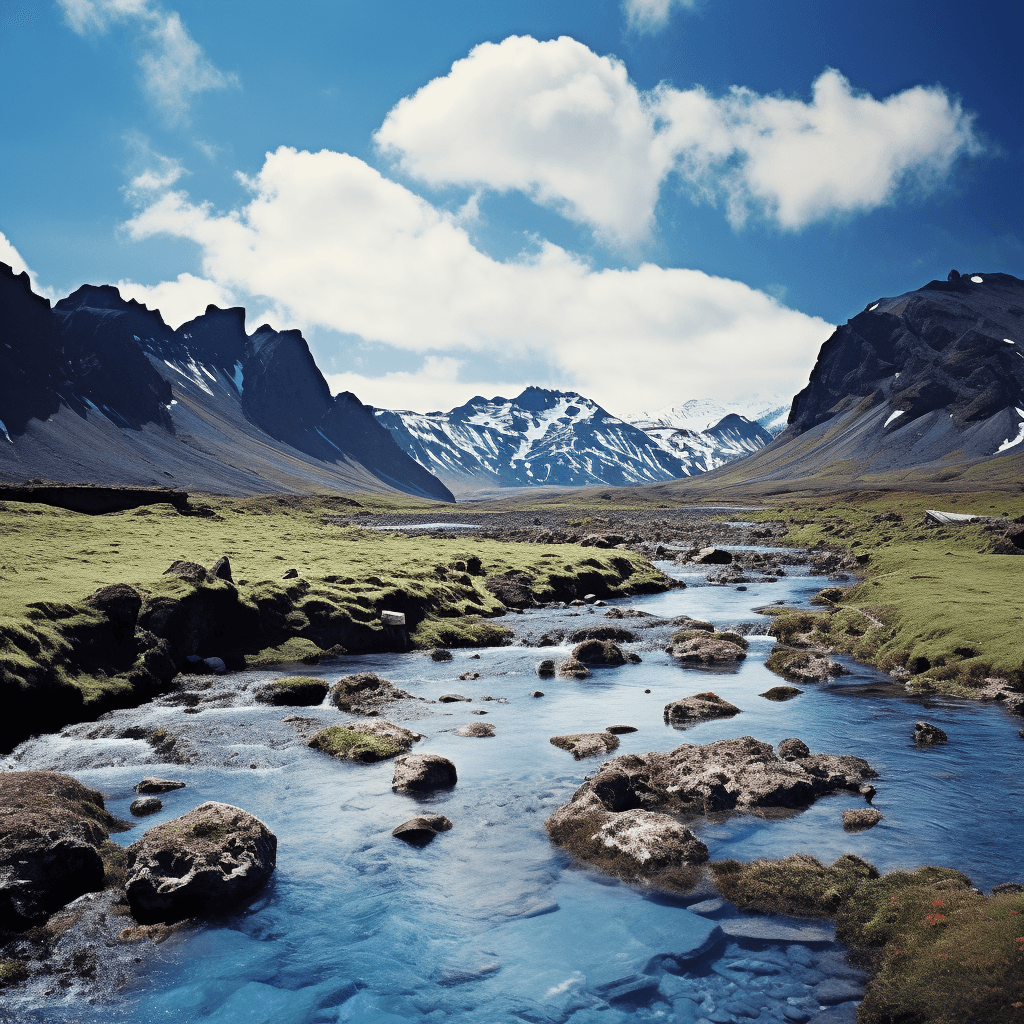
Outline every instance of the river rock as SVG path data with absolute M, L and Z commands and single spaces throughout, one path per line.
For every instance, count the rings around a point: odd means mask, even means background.
M 127 850 L 128 870 L 125 893 L 133 915 L 140 923 L 172 922 L 195 916 L 206 917 L 226 912 L 243 900 L 256 894 L 268 880 L 276 865 L 277 839 L 262 821 L 241 809 L 227 804 L 208 801 L 181 817 L 151 829 Z
M 569 734 L 551 737 L 550 743 L 571 753 L 577 761 L 592 756 L 610 752 L 618 748 L 620 742 L 617 736 L 608 732 Z
M 372 763 L 394 757 L 409 750 L 413 744 L 420 736 L 405 728 L 383 720 L 375 720 L 367 723 L 359 723 L 357 727 L 330 726 L 316 733 L 308 742 L 308 746 L 342 760 L 349 760 L 364 763 Z
M 415 817 L 399 825 L 393 830 L 392 835 L 411 845 L 423 846 L 431 841 L 441 832 L 450 830 L 453 826 L 452 822 L 443 815 L 425 815 Z
M 636 727 L 625 725 L 614 725 L 612 726 L 606 727 L 606 731 L 613 734 L 618 735 L 633 733 L 638 731 Z
M 883 819 L 883 814 L 874 808 L 866 809 L 845 810 L 842 815 L 843 829 L 848 832 L 863 831 L 872 828 Z
M 778 753 L 780 758 L 786 761 L 791 761 L 802 758 L 806 758 L 810 755 L 810 751 L 807 745 L 802 741 L 796 738 L 788 738 L 781 741 L 778 745 Z
M 186 783 L 182 781 L 164 779 L 153 777 L 146 777 L 134 786 L 134 791 L 138 794 L 159 794 L 168 792 L 186 787 Z
M 437 789 L 453 787 L 457 782 L 457 774 L 455 766 L 449 759 L 437 754 L 409 754 L 396 759 L 392 785 L 392 789 L 397 792 L 418 793 L 430 792 Z
M 360 672 L 343 677 L 330 688 L 331 702 L 341 710 L 357 714 L 378 714 L 384 706 L 396 700 L 412 699 L 412 695 L 396 687 L 389 681 L 372 672 Z
M 607 851 L 635 862 L 634 867 L 657 870 L 672 866 L 701 863 L 707 860 L 709 855 L 707 846 L 695 837 L 692 832 L 668 815 L 635 808 L 616 815 L 599 827 L 596 837 Z
M 443 694 L 438 697 L 438 701 L 441 703 L 468 702 L 472 702 L 472 698 L 457 694 Z
M 162 802 L 158 797 L 152 796 L 145 796 L 137 799 L 132 802 L 129 807 L 129 811 L 133 816 L 140 817 L 148 816 L 161 810 L 163 806 Z
M 947 734 L 939 728 L 924 721 L 919 721 L 915 723 L 913 737 L 916 744 L 921 746 L 937 744 L 948 740 Z
M 86 892 L 101 890 L 104 883 L 104 865 L 99 851 L 111 832 L 128 828 L 106 811 L 100 793 L 61 773 L 41 771 L 0 772 L 0 930 L 20 931 L 45 922 L 49 914 Z
M 635 642 L 639 639 L 636 633 L 623 627 L 608 625 L 596 625 L 582 628 L 572 632 L 568 638 L 570 642 L 577 644 L 590 640 L 622 642 Z
M 624 664 L 632 660 L 639 660 L 636 656 L 628 657 L 614 641 L 592 639 L 584 641 L 574 648 L 572 652 L 572 658 L 589 666 L 616 666 Z
M 591 674 L 588 667 L 574 657 L 571 657 L 562 661 L 557 668 L 557 674 L 564 677 L 581 679 L 587 677 Z
M 258 688 L 254 695 L 257 702 L 278 706 L 315 706 L 321 704 L 328 691 L 328 684 L 319 679 L 300 676 L 281 678 Z
M 834 928 L 809 923 L 805 924 L 786 923 L 766 917 L 754 918 L 726 918 L 717 922 L 726 937 L 777 943 L 801 943 L 814 945 L 831 943 L 834 939 Z
M 839 663 L 824 653 L 788 649 L 776 644 L 765 663 L 767 668 L 791 682 L 816 682 L 825 681 L 848 672 Z
M 443 648 L 438 648 L 430 651 L 429 654 L 430 658 L 435 662 L 448 662 L 454 659 L 450 650 Z
M 674 659 L 683 663 L 711 665 L 722 665 L 733 664 L 745 658 L 746 652 L 743 647 L 729 640 L 710 634 L 701 634 L 670 645 L 669 653 Z
M 553 659 L 544 659 L 536 666 L 536 674 L 541 678 L 548 678 L 555 675 L 556 667 Z
M 495 729 L 493 725 L 487 723 L 476 722 L 460 726 L 455 730 L 457 735 L 464 737 L 475 738 L 491 738 L 495 736 Z
M 665 721 L 675 726 L 685 726 L 700 721 L 731 717 L 742 712 L 740 709 L 711 692 L 703 692 L 666 704 L 663 714 Z
M 782 702 L 790 700 L 800 695 L 805 692 L 795 687 L 787 686 L 776 686 L 759 695 L 774 702 Z
M 693 560 L 699 564 L 731 564 L 733 560 L 732 552 L 716 547 L 701 548 Z

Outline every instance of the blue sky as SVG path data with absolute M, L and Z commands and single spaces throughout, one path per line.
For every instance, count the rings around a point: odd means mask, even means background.
M 593 0 L 573 2 L 309 2 L 105 0 L 0 0 L 0 69 L 5 99 L 0 120 L 0 258 L 30 270 L 38 287 L 56 298 L 83 283 L 114 283 L 179 323 L 213 303 L 246 305 L 249 326 L 301 327 L 334 389 L 350 389 L 371 404 L 424 411 L 537 384 L 581 390 L 620 415 L 704 396 L 728 400 L 756 393 L 793 394 L 804 382 L 829 331 L 879 297 L 910 290 L 950 270 L 1024 273 L 1024 100 L 1020 59 L 1024 20 L 1019 4 L 825 0 Z

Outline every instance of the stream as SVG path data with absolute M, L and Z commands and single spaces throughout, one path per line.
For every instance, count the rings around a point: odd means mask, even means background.
M 885 871 L 934 864 L 961 869 L 980 889 L 1021 878 L 1024 817 L 1021 723 L 995 706 L 938 696 L 912 697 L 882 673 L 840 657 L 850 673 L 781 704 L 758 695 L 782 681 L 763 667 L 773 642 L 755 608 L 776 601 L 801 606 L 830 582 L 796 565 L 775 583 L 707 586 L 704 569 L 658 563 L 688 588 L 613 602 L 667 619 L 684 614 L 749 633 L 750 650 L 736 671 L 682 668 L 663 651 L 669 625 L 644 630 L 639 617 L 613 622 L 638 631 L 642 664 L 596 669 L 588 680 L 537 679 L 538 661 L 567 656 L 571 647 L 530 647 L 542 633 L 604 623 L 605 608 L 543 608 L 501 620 L 516 631 L 516 646 L 454 652 L 451 662 L 436 663 L 421 652 L 354 657 L 296 671 L 332 680 L 351 672 L 373 670 L 424 701 L 398 701 L 385 716 L 425 735 L 414 749 L 450 757 L 460 776 L 454 789 L 422 798 L 391 792 L 392 764 L 339 763 L 305 746 L 314 730 L 354 719 L 326 703 L 318 708 L 267 707 L 253 702 L 254 689 L 284 672 L 252 672 L 193 680 L 191 705 L 176 694 L 24 743 L 6 760 L 5 768 L 61 770 L 102 791 L 109 811 L 128 820 L 134 785 L 147 774 L 184 780 L 187 788 L 162 795 L 163 810 L 112 839 L 128 846 L 146 829 L 212 799 L 236 805 L 260 817 L 279 838 L 277 870 L 262 895 L 236 915 L 179 931 L 161 943 L 115 944 L 108 954 L 139 961 L 110 993 L 82 983 L 8 991 L 0 1005 L 1 1022 L 288 1024 L 311 1022 L 519 1022 L 733 1024 L 745 1022 L 852 1024 L 865 975 L 849 965 L 827 922 L 744 916 L 705 888 L 681 899 L 653 895 L 576 864 L 549 842 L 542 823 L 604 759 L 579 761 L 549 743 L 550 736 L 631 725 L 614 756 L 747 735 L 772 743 L 798 736 L 815 752 L 859 755 L 878 771 L 874 803 L 885 819 L 869 832 L 844 833 L 842 810 L 866 805 L 852 792 L 828 796 L 802 812 L 774 819 L 740 815 L 688 823 L 716 860 L 810 854 L 827 863 L 851 851 Z M 677 731 L 662 720 L 665 703 L 709 688 L 741 708 L 743 714 Z M 455 825 L 424 848 L 409 847 L 390 835 L 394 827 L 419 813 L 444 813 Z M 180 736 L 176 749 L 188 763 L 163 763 L 146 740 L 116 738 L 127 726 L 160 727 Z M 923 718 L 948 732 L 949 742 L 930 749 L 913 745 L 913 722 Z M 478 720 L 495 726 L 494 738 L 458 737 L 453 729 Z M 455 692 L 469 702 L 436 703 L 438 696 Z

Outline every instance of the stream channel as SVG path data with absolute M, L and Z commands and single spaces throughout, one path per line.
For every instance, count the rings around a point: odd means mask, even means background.
M 688 823 L 716 860 L 810 854 L 825 862 L 852 851 L 884 871 L 934 864 L 960 868 L 980 889 L 1021 877 L 1024 824 L 1021 723 L 995 706 L 938 696 L 912 697 L 883 674 L 843 658 L 850 673 L 781 704 L 758 695 L 782 681 L 763 667 L 772 643 L 755 608 L 776 601 L 801 606 L 829 582 L 796 565 L 775 583 L 751 582 L 745 589 L 708 585 L 703 568 L 659 565 L 688 584 L 686 589 L 612 602 L 665 618 L 686 615 L 750 633 L 748 658 L 733 672 L 682 668 L 662 650 L 671 628 L 639 630 L 641 663 L 595 670 L 588 680 L 537 679 L 537 662 L 567 656 L 570 647 L 529 647 L 542 633 L 604 623 L 604 608 L 546 608 L 504 618 L 518 636 L 513 647 L 455 651 L 451 662 L 436 663 L 421 652 L 344 658 L 300 673 L 332 680 L 350 672 L 373 670 L 425 701 L 398 701 L 384 717 L 425 734 L 414 750 L 444 754 L 458 766 L 458 785 L 426 799 L 391 792 L 392 763 L 352 764 L 333 760 L 305 746 L 314 729 L 354 719 L 332 707 L 284 708 L 254 704 L 253 690 L 282 671 L 185 680 L 200 702 L 183 705 L 180 693 L 28 741 L 7 758 L 5 768 L 61 770 L 102 791 L 109 811 L 127 820 L 135 783 L 147 774 L 182 779 L 188 788 L 163 795 L 163 810 L 113 839 L 127 846 L 146 829 L 212 799 L 236 805 L 260 817 L 279 837 L 277 869 L 264 893 L 237 915 L 178 931 L 162 943 L 111 943 L 97 930 L 96 951 L 106 983 L 33 984 L 0 1000 L 0 1022 L 272 1024 L 348 1021 L 399 1022 L 747 1022 L 852 1024 L 865 976 L 848 964 L 828 922 L 745 916 L 704 889 L 680 899 L 653 895 L 576 864 L 549 842 L 542 823 L 604 759 L 580 761 L 548 742 L 552 735 L 634 725 L 613 756 L 748 735 L 773 743 L 799 736 L 813 751 L 863 756 L 879 772 L 874 803 L 885 819 L 869 832 L 844 834 L 841 811 L 865 804 L 850 792 L 824 798 L 805 811 L 772 820 L 744 815 Z M 742 715 L 678 731 L 665 724 L 661 709 L 671 700 L 710 689 L 741 708 Z M 393 827 L 419 813 L 443 813 L 455 826 L 422 849 L 392 838 Z M 180 736 L 176 748 L 187 763 L 163 763 L 147 741 L 115 738 L 126 726 L 161 727 Z M 911 732 L 920 717 L 946 730 L 950 742 L 933 748 L 914 747 Z M 494 738 L 458 737 L 455 727 L 480 720 L 496 727 Z M 455 691 L 471 702 L 437 703 L 438 696 Z M 631 618 L 613 623 L 635 629 L 646 620 Z M 294 713 L 315 722 L 281 721 Z

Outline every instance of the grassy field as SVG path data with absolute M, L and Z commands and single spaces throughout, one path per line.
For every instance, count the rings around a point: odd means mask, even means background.
M 166 504 L 91 517 L 39 504 L 1 503 L 0 522 L 0 680 L 6 699 L 22 697 L 41 686 L 56 687 L 55 698 L 81 702 L 82 709 L 65 718 L 87 717 L 113 702 L 130 702 L 137 685 L 129 672 L 84 665 L 80 655 L 101 616 L 83 602 L 90 593 L 108 584 L 128 583 L 145 598 L 143 609 L 160 600 L 227 609 L 249 631 L 243 638 L 221 638 L 250 665 L 311 659 L 339 642 L 350 650 L 386 649 L 389 644 L 379 617 L 382 609 L 405 611 L 413 646 L 472 646 L 501 643 L 508 632 L 491 618 L 502 611 L 502 604 L 484 585 L 485 578 L 516 571 L 527 574 L 528 591 L 539 601 L 572 595 L 575 587 L 610 595 L 660 586 L 662 578 L 641 555 L 567 545 L 526 545 L 472 538 L 435 539 L 332 525 L 324 517 L 366 511 L 451 511 L 422 501 L 315 496 L 197 499 L 203 515 L 182 515 Z M 217 580 L 197 586 L 164 572 L 175 559 L 208 567 L 224 555 L 229 558 L 237 591 Z M 481 560 L 482 567 L 475 576 L 464 570 L 469 554 Z M 197 654 L 224 656 L 225 650 L 201 648 Z M 297 579 L 283 580 L 287 569 L 296 569 Z
M 809 548 L 819 545 L 842 548 L 867 559 L 861 570 L 864 582 L 834 594 L 819 616 L 815 638 L 888 671 L 899 667 L 910 670 L 916 684 L 968 695 L 990 677 L 1002 677 L 1024 687 L 1024 555 L 996 554 L 991 550 L 1013 518 L 1024 512 L 1024 499 L 996 492 L 936 499 L 935 495 L 905 494 L 853 494 L 824 504 L 808 501 L 782 503 L 750 517 L 783 520 L 790 526 L 786 543 Z M 1001 523 L 936 528 L 925 525 L 924 511 L 937 505 L 947 511 L 997 517 Z

